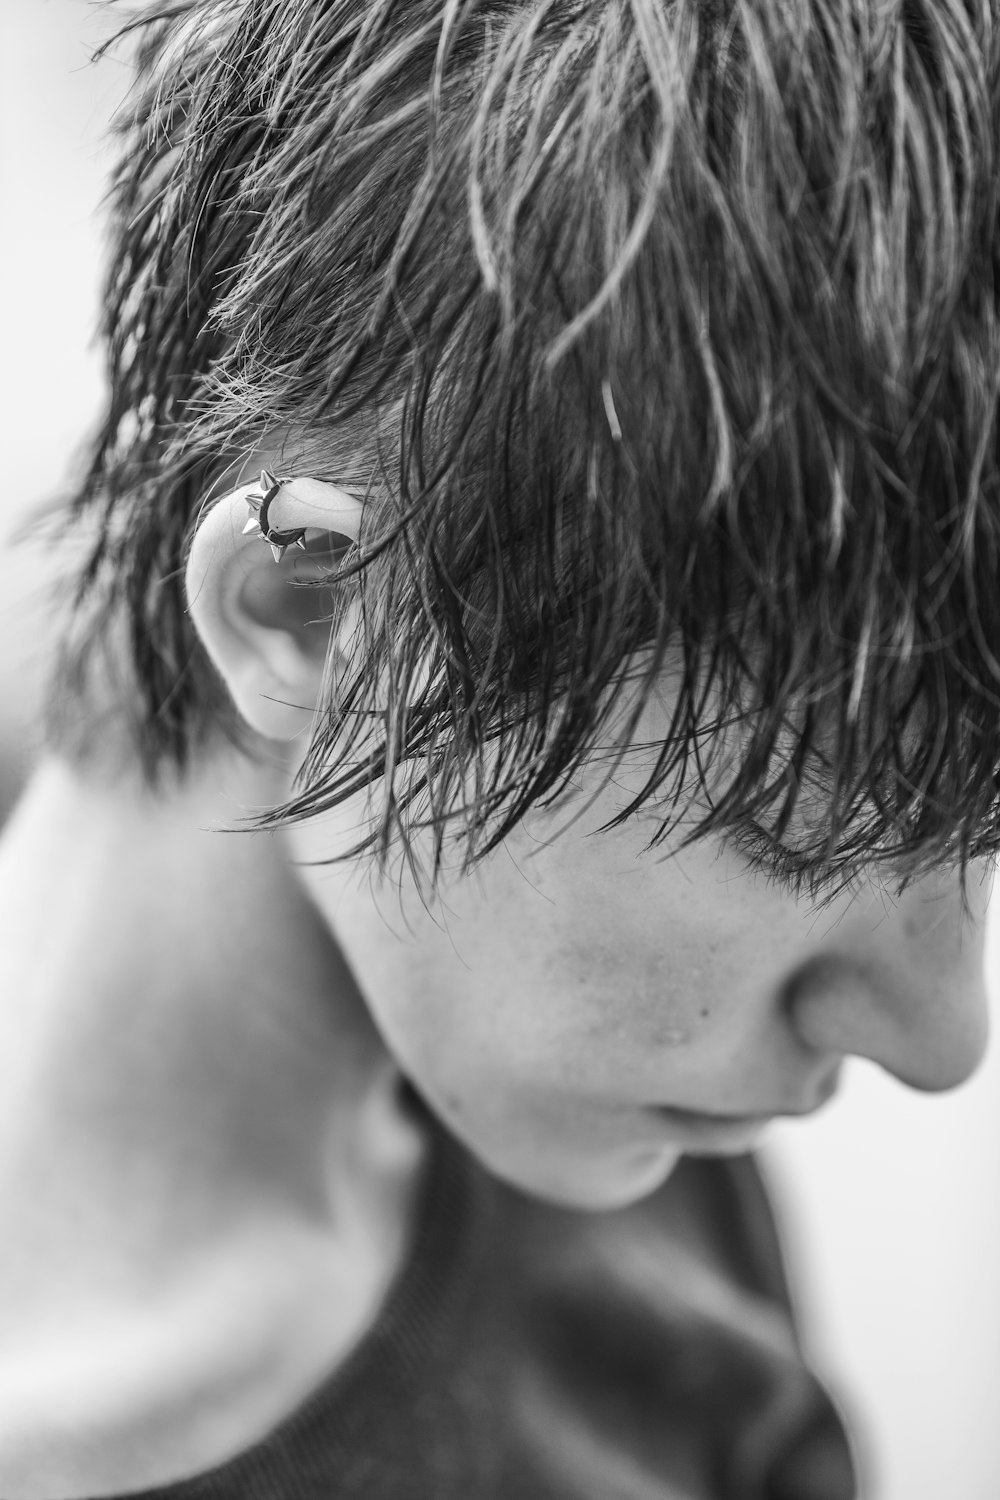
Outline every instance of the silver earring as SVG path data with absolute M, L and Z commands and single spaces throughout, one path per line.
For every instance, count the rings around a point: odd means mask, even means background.
M 286 548 L 293 546 L 306 551 L 305 529 L 301 528 L 284 531 L 273 529 L 268 522 L 268 508 L 283 486 L 291 482 L 292 476 L 277 478 L 265 469 L 261 469 L 258 493 L 245 496 L 250 513 L 249 518 L 243 529 L 243 535 L 259 536 L 270 545 L 275 562 L 280 562 Z

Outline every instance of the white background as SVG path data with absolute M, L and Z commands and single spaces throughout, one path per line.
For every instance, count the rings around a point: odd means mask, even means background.
M 906 1091 L 871 1068 L 856 1064 L 836 1105 L 813 1121 L 775 1127 L 767 1161 L 787 1228 L 793 1275 L 801 1297 L 808 1347 L 853 1420 L 864 1468 L 866 1500 L 1000 1500 L 1000 1049 L 998 1044 L 976 1079 L 952 1095 L 925 1098 Z M 65 480 L 70 459 L 100 403 L 100 368 L 93 345 L 100 253 L 96 214 L 108 158 L 99 141 L 126 75 L 114 60 L 90 68 L 88 52 L 107 31 L 108 17 L 83 0 L 0 0 L 0 260 L 3 315 L 0 354 L 0 525 L 4 530 Z M 0 548 L 0 804 L 31 762 L 44 633 L 45 550 Z M 994 941 L 989 971 L 1000 976 L 1000 950 Z

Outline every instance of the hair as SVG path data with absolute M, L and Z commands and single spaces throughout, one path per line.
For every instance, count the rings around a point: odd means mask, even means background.
M 137 82 L 122 118 L 103 318 L 109 404 L 68 515 L 90 525 L 53 701 L 85 704 L 100 661 L 113 657 L 129 685 L 131 742 L 150 781 L 188 764 L 209 733 L 237 734 L 234 711 L 185 614 L 182 571 L 192 531 L 218 478 L 275 431 L 307 435 L 314 474 L 367 488 L 363 542 L 339 570 L 331 612 L 360 597 L 365 649 L 320 714 L 291 798 L 261 820 L 271 827 L 312 816 L 367 788 L 377 812 L 359 847 L 383 858 L 419 826 L 453 830 L 470 867 L 534 807 L 550 805 L 624 717 L 623 747 L 668 665 L 677 675 L 669 732 L 651 750 L 649 778 L 613 823 L 655 799 L 665 837 L 691 784 L 708 803 L 689 839 L 767 819 L 780 840 L 812 768 L 824 787 L 824 819 L 796 867 L 816 895 L 876 864 L 906 882 L 942 862 L 961 867 L 999 849 L 997 724 L 1000 701 L 1000 503 L 996 423 L 1000 360 L 997 282 L 998 15 L 987 0 L 268 0 L 175 0 L 130 18 L 122 33 L 137 37 Z M 735 724 L 740 754 L 719 760 Z

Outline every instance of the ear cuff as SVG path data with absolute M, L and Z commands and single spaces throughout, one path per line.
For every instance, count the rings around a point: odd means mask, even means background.
M 286 549 L 293 546 L 306 551 L 304 528 L 283 531 L 272 528 L 268 521 L 268 508 L 283 486 L 291 482 L 292 475 L 278 478 L 265 469 L 261 469 L 258 494 L 250 494 L 245 497 L 249 510 L 249 518 L 243 529 L 243 534 L 262 538 L 270 545 L 275 562 L 280 562 Z

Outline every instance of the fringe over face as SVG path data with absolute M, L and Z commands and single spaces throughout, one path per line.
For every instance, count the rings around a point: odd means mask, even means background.
M 680 676 L 673 717 L 641 793 L 616 822 L 655 796 L 665 837 L 692 782 L 711 803 L 690 838 L 760 821 L 780 840 L 810 768 L 820 767 L 826 810 L 795 877 L 818 896 L 876 863 L 903 883 L 932 866 L 994 855 L 999 845 L 997 724 L 1000 705 L 1000 503 L 996 423 L 1000 357 L 997 287 L 998 6 L 985 0 L 411 0 L 176 0 L 133 18 L 139 78 L 122 121 L 104 312 L 110 403 L 69 515 L 93 539 L 77 581 L 54 702 L 76 705 L 54 733 L 78 746 L 99 661 L 125 676 L 135 749 L 149 778 L 186 763 L 234 714 L 186 618 L 181 579 L 192 528 L 219 474 L 279 430 L 308 436 L 311 473 L 368 489 L 362 547 L 343 564 L 331 614 L 361 597 L 364 650 L 318 720 L 294 796 L 263 822 L 302 820 L 369 788 L 375 819 L 359 846 L 383 858 L 422 824 L 455 832 L 468 867 L 534 807 L 557 797 L 626 711 L 624 744 L 668 662 Z M 737 725 L 740 753 L 717 775 L 729 725 Z

